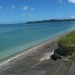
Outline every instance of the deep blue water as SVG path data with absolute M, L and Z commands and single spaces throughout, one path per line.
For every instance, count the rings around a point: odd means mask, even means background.
M 66 32 L 71 30 L 75 30 L 75 22 L 56 22 L 52 23 L 42 23 L 28 24 L 12 24 L 4 25 L 0 25 L 0 59 L 2 59 L 6 57 L 14 54 L 18 52 L 31 47 L 38 44 L 43 42 L 51 38 L 53 38 Z

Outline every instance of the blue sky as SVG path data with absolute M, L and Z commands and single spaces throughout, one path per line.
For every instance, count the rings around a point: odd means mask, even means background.
M 20 23 L 30 21 L 41 20 L 52 19 L 56 19 L 71 18 L 75 18 L 75 0 L 0 0 L 0 24 L 4 24 L 8 23 L 6 24 L 11 23 Z

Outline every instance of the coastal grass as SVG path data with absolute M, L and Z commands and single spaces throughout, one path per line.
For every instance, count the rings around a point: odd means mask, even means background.
M 75 31 L 72 32 L 66 35 L 65 36 L 60 38 L 59 41 L 61 43 L 65 45 L 75 45 Z
M 58 43 L 59 49 L 59 53 L 64 56 L 69 56 L 69 60 L 70 59 L 74 61 L 75 61 L 75 31 L 71 32 L 64 36 L 59 38 Z

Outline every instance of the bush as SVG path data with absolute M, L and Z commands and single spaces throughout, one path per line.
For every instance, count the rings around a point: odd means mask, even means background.
M 61 37 L 58 41 L 59 50 L 59 54 L 64 56 L 71 55 L 72 55 L 73 52 L 75 52 L 75 31 L 73 32 L 72 32 L 63 37 Z

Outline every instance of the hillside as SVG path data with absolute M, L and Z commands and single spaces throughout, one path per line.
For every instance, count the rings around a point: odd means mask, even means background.
M 71 21 L 75 21 L 75 19 L 50 19 L 52 20 L 48 20 L 36 21 L 27 22 L 26 24 L 37 23 L 42 23 L 55 22 L 64 22 Z
M 67 45 L 75 45 L 75 31 L 71 32 L 70 34 L 66 35 L 63 37 L 59 39 L 60 43 Z
M 70 59 L 75 60 L 75 31 L 72 32 L 60 38 L 59 37 L 58 44 L 59 49 L 55 50 L 55 54 L 54 52 L 56 58 L 58 55 L 67 57 L 68 55 Z

